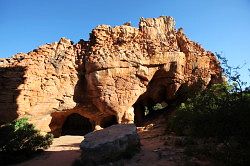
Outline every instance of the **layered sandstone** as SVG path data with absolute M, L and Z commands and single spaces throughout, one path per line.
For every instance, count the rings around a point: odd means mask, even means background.
M 134 112 L 138 119 L 143 118 L 143 107 L 149 103 L 152 104 L 163 102 L 170 104 L 180 96 L 184 89 L 190 89 L 194 87 L 203 88 L 213 83 L 222 81 L 221 76 L 221 70 L 218 62 L 215 56 L 210 52 L 206 51 L 198 44 L 189 40 L 181 30 L 176 31 L 174 21 L 172 17 L 162 17 L 156 18 L 140 19 L 139 28 L 132 27 L 128 24 L 120 26 L 113 27 L 106 25 L 97 26 L 90 35 L 89 41 L 81 41 L 74 45 L 70 40 L 63 38 L 57 43 L 47 44 L 26 54 L 17 54 L 13 58 L 0 60 L 0 81 L 1 85 L 0 100 L 0 109 L 1 123 L 6 122 L 18 117 L 28 116 L 39 128 L 45 131 L 59 131 L 68 115 L 72 113 L 77 113 L 89 119 L 94 127 L 106 123 L 115 116 L 118 123 L 129 123 L 134 121 Z M 203 86 L 199 87 L 201 81 Z

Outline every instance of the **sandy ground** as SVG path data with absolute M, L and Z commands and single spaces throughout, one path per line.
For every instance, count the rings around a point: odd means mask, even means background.
M 15 165 L 17 166 L 70 166 L 75 160 L 75 159 L 79 158 L 80 154 L 80 150 L 79 146 L 81 142 L 84 138 L 83 136 L 62 136 L 62 137 L 54 139 L 53 143 L 50 148 L 40 155 L 28 161 L 26 161 L 20 164 Z
M 138 131 L 140 138 L 142 146 L 141 147 L 141 151 L 132 158 L 133 159 L 123 160 L 122 162 L 118 162 L 122 165 L 135 166 L 167 166 L 178 165 L 183 162 L 181 162 L 181 156 L 183 152 L 183 149 L 176 149 L 176 147 L 169 147 L 164 145 L 166 136 L 165 131 L 165 118 L 157 118 L 156 120 L 152 120 L 151 122 L 147 124 L 143 127 L 138 128 Z M 54 139 L 52 146 L 43 153 L 43 154 L 23 163 L 16 165 L 19 166 L 70 166 L 74 161 L 80 157 L 80 152 L 79 145 L 84 138 L 83 136 L 62 136 L 62 137 Z
M 124 161 L 124 165 L 133 166 L 170 166 L 181 165 L 183 164 L 182 157 L 183 153 L 183 149 L 181 148 L 179 149 L 173 146 L 167 146 L 164 144 L 166 139 L 166 131 L 165 133 L 166 126 L 166 122 L 164 117 L 160 117 L 144 126 L 145 127 L 138 128 L 138 132 L 140 137 L 141 144 L 142 144 L 140 153 L 136 154 L 132 159 Z

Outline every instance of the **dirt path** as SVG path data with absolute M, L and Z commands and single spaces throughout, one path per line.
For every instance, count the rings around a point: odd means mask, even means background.
M 15 165 L 18 166 L 71 166 L 75 159 L 79 158 L 80 154 L 80 150 L 79 145 L 84 138 L 83 136 L 62 136 L 62 137 L 54 139 L 53 143 L 50 148 L 46 150 L 43 154 L 36 157 L 28 161 Z
M 166 139 L 166 131 L 165 133 L 166 125 L 166 121 L 165 116 L 161 116 L 142 127 L 137 129 L 140 136 L 140 140 L 142 145 L 140 153 L 136 154 L 132 159 L 124 161 L 124 165 L 135 166 L 170 166 L 181 165 L 182 161 L 183 149 L 181 148 L 179 149 L 173 146 L 169 146 L 165 145 Z
M 165 125 L 166 125 L 164 116 L 160 116 L 143 127 L 138 128 L 138 132 L 140 136 L 141 143 L 142 145 L 140 153 L 136 154 L 132 159 L 126 160 L 119 162 L 125 165 L 132 166 L 164 166 L 181 165 L 182 161 L 181 162 L 181 157 L 184 149 L 175 149 L 177 148 L 172 146 L 168 146 L 164 145 L 166 137 L 165 130 Z M 16 166 L 71 166 L 73 162 L 77 159 L 79 159 L 80 153 L 79 145 L 84 138 L 81 136 L 64 136 L 55 139 L 52 146 L 48 149 L 42 155 L 18 165 Z

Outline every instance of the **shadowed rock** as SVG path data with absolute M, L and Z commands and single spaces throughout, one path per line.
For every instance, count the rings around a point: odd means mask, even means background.
M 138 151 L 140 147 L 140 142 L 138 134 L 137 134 L 135 125 L 131 124 L 120 124 L 118 125 L 114 125 L 110 127 L 98 131 L 92 132 L 84 136 L 85 137 L 80 146 L 81 150 L 82 150 L 81 161 L 83 164 L 88 165 L 103 164 L 109 162 L 116 161 L 122 158 L 130 157 Z

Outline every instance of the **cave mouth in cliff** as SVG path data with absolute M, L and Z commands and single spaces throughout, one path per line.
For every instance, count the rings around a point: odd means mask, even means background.
M 85 117 L 80 115 L 81 114 L 74 113 L 72 114 L 70 114 L 66 119 L 62 127 L 62 129 L 61 136 L 66 135 L 84 135 L 88 133 L 93 131 L 93 128 L 91 123 L 88 118 Z
M 115 115 L 111 115 L 109 116 L 108 116 L 102 119 L 100 125 L 103 129 L 104 128 L 114 125 L 119 123 L 118 122 L 117 119 Z
M 134 105 L 134 112 L 135 116 L 134 117 L 134 121 L 136 126 L 141 126 L 148 121 L 156 117 L 160 114 L 167 109 L 168 104 L 164 101 L 158 103 L 152 104 L 154 103 L 148 104 L 146 105 L 140 102 L 136 102 Z

